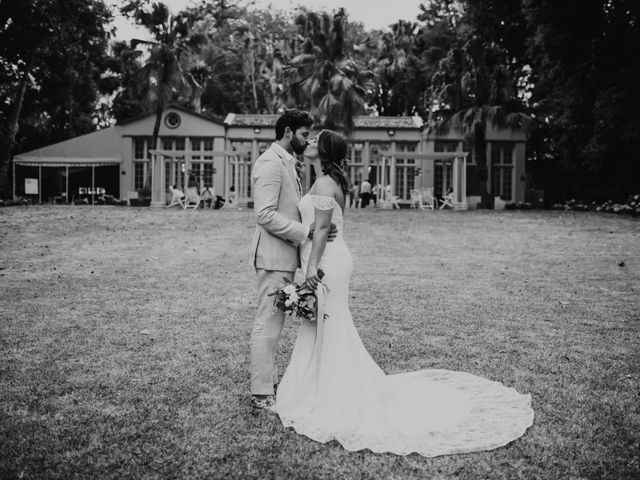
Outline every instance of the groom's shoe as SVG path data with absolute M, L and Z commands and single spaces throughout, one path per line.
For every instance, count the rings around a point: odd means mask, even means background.
M 275 403 L 275 395 L 253 395 L 251 402 L 253 408 L 265 410 L 270 411 L 274 411 Z

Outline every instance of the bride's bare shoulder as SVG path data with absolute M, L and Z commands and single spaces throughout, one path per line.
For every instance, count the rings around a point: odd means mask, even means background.
M 317 178 L 309 192 L 311 195 L 327 196 L 331 197 L 336 198 L 339 190 L 339 186 L 330 176 L 322 175 Z

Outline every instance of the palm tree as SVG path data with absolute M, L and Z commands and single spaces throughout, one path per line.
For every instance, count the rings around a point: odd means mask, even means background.
M 374 98 L 378 111 L 385 115 L 408 115 L 416 112 L 416 103 L 424 83 L 421 73 L 422 64 L 416 53 L 416 43 L 419 27 L 416 23 L 400 20 L 391 26 L 391 32 L 385 32 L 378 41 L 377 49 L 378 55 L 373 61 L 374 65 L 373 69 L 377 81 Z
M 133 82 L 145 92 L 145 103 L 155 112 L 155 120 L 152 135 L 151 146 L 158 149 L 158 135 L 163 111 L 167 105 L 181 97 L 188 97 L 194 90 L 198 92 L 200 85 L 192 74 L 183 70 L 181 63 L 182 57 L 203 42 L 203 36 L 189 37 L 190 26 L 187 17 L 182 15 L 172 15 L 167 6 L 162 3 L 153 3 L 150 11 L 143 10 L 136 0 L 132 0 L 122 8 L 123 14 L 133 16 L 137 23 L 147 28 L 154 35 L 154 40 L 144 40 L 134 39 L 130 42 L 133 49 L 141 45 L 148 47 L 148 58 L 146 62 L 132 77 Z M 149 169 L 146 177 L 144 191 L 150 190 L 151 180 L 151 169 Z
M 529 129 L 532 119 L 523 112 L 520 103 L 516 97 L 513 76 L 507 64 L 505 52 L 496 45 L 482 43 L 476 38 L 472 38 L 460 47 L 450 49 L 447 55 L 439 62 L 438 69 L 432 78 L 429 90 L 431 105 L 427 124 L 430 131 L 445 132 L 450 129 L 461 130 L 472 144 L 477 165 L 478 179 L 481 187 L 482 207 L 491 208 L 493 198 L 488 189 L 488 171 L 486 153 L 486 137 L 487 125 L 500 128 L 509 128 L 514 130 Z
M 333 17 L 326 13 L 305 12 L 295 19 L 304 40 L 301 53 L 292 58 L 285 68 L 285 77 L 288 81 L 287 104 L 309 109 L 321 127 L 342 130 L 349 132 L 353 130 L 353 117 L 364 112 L 364 89 L 361 85 L 361 80 L 369 74 L 365 67 L 348 55 L 344 37 L 345 19 L 344 9 L 340 9 Z

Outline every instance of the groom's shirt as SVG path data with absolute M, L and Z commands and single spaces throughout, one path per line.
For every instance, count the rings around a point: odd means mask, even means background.
M 295 174 L 299 194 L 302 195 L 302 189 L 297 169 L 296 170 L 297 159 L 276 142 L 272 142 L 272 146 L 278 153 L 278 154 L 282 156 L 292 169 Z
M 295 174 L 296 179 L 300 196 L 302 196 L 302 189 L 300 181 L 296 167 L 297 159 L 281 146 L 277 142 L 273 142 L 271 146 L 290 166 Z M 305 224 L 305 240 L 302 241 L 301 244 L 305 242 L 308 238 L 310 230 L 310 226 Z

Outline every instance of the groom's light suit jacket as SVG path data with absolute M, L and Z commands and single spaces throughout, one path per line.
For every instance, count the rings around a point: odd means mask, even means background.
M 308 230 L 300 221 L 298 203 L 302 194 L 295 169 L 294 162 L 283 148 L 274 143 L 257 159 L 252 172 L 252 179 L 254 199 L 254 210 L 257 224 L 251 250 L 254 267 L 267 270 L 294 271 L 300 266 L 298 246 L 306 237 Z

